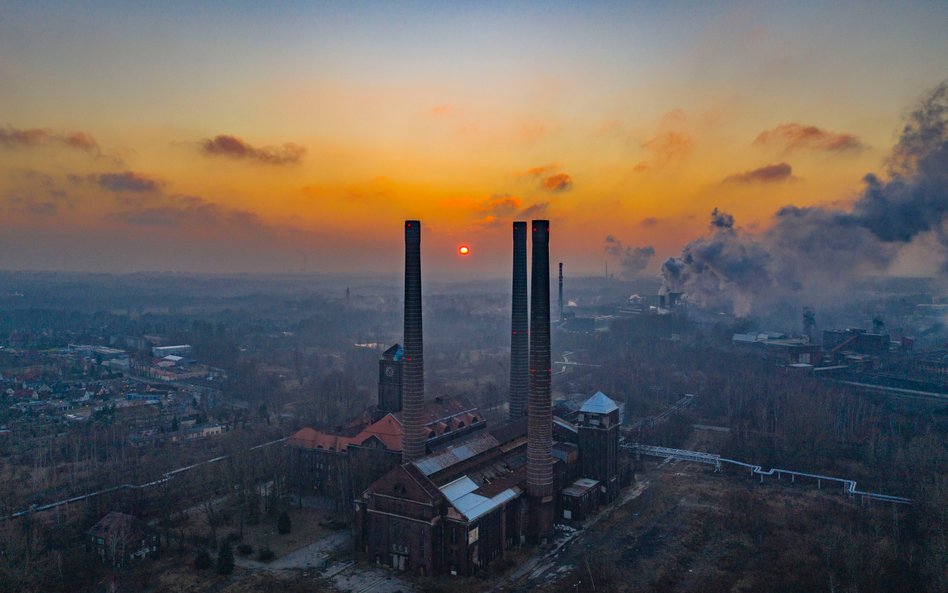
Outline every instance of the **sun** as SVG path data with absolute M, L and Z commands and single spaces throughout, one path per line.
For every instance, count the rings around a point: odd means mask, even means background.
M 461 245 L 458 249 L 458 253 L 462 255 L 468 255 L 470 252 L 470 248 L 466 245 Z

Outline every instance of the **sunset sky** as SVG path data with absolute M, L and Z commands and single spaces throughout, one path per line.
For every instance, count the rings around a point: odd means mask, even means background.
M 774 211 L 785 204 L 845 206 L 857 197 L 865 173 L 886 174 L 885 162 L 907 112 L 924 93 L 948 77 L 948 2 L 840 3 L 828 8 L 821 2 L 674 3 L 478 2 L 450 8 L 444 2 L 220 3 L 127 6 L 125 2 L 0 2 L 0 269 L 129 271 L 152 270 L 233 272 L 300 271 L 305 256 L 310 272 L 358 274 L 401 270 L 402 220 L 417 217 L 424 222 L 423 250 L 426 275 L 501 277 L 509 272 L 511 221 L 517 218 L 550 218 L 552 257 L 577 275 L 602 272 L 608 235 L 625 247 L 655 247 L 648 274 L 707 228 L 714 207 L 733 214 L 739 226 L 751 231 L 767 229 Z M 460 243 L 471 245 L 470 256 L 456 254 Z

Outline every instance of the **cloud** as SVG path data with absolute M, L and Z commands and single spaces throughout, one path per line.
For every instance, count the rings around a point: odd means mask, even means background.
M 58 202 L 47 199 L 42 199 L 38 200 L 34 198 L 12 197 L 7 200 L 8 207 L 13 211 L 35 216 L 45 216 L 59 213 L 59 206 Z
M 110 219 L 141 227 L 165 227 L 179 229 L 193 228 L 209 232 L 216 230 L 227 229 L 235 231 L 257 232 L 267 229 L 257 214 L 250 212 L 230 209 L 195 196 L 166 196 L 158 204 L 127 203 L 126 208 L 110 215 Z
M 768 165 L 738 174 L 731 175 L 724 179 L 724 183 L 776 183 L 794 179 L 791 165 L 785 162 Z
M 652 227 L 658 225 L 660 221 L 658 218 L 652 217 L 646 217 L 639 222 L 640 226 L 647 227 Z
M 429 111 L 429 114 L 435 116 L 445 116 L 450 115 L 454 110 L 454 106 L 447 104 L 442 104 L 436 106 Z
M 236 159 L 245 159 L 275 165 L 285 165 L 298 163 L 302 159 L 306 152 L 304 147 L 291 143 L 286 143 L 278 147 L 274 146 L 254 147 L 243 140 L 232 135 L 218 135 L 211 139 L 205 139 L 200 143 L 202 153 L 209 156 L 224 156 Z
M 541 218 L 546 216 L 549 204 L 545 202 L 538 202 L 524 207 L 522 201 L 518 198 L 509 194 L 493 194 L 477 211 L 478 219 L 477 224 L 487 227 L 500 227 L 512 220 L 521 220 L 533 218 Z
M 150 179 L 138 173 L 127 171 L 120 173 L 106 173 L 95 176 L 95 180 L 98 185 L 104 189 L 115 192 L 127 192 L 134 193 L 153 192 L 158 190 L 162 184 L 156 180 Z
M 517 214 L 516 218 L 521 219 L 544 218 L 548 215 L 547 214 L 549 203 L 545 202 L 539 202 L 526 207 Z
M 651 259 L 655 254 L 655 249 L 651 246 L 646 246 L 636 247 L 624 245 L 621 241 L 612 235 L 608 235 L 604 241 L 604 249 L 607 254 L 615 258 L 617 258 L 622 268 L 622 276 L 625 278 L 632 278 L 637 276 L 646 269 Z
M 41 146 L 56 146 L 83 152 L 97 158 L 108 158 L 117 163 L 121 164 L 121 159 L 115 156 L 105 155 L 94 137 L 84 131 L 59 131 L 46 128 L 38 128 L 20 129 L 8 125 L 6 128 L 0 128 L 0 145 L 9 149 L 31 148 Z
M 542 182 L 542 187 L 547 190 L 553 192 L 562 192 L 571 189 L 573 182 L 571 176 L 565 173 L 558 173 L 544 178 Z
M 667 164 L 671 162 L 683 159 L 691 153 L 693 146 L 693 141 L 691 137 L 684 132 L 674 131 L 668 131 L 659 134 L 651 139 L 643 143 L 643 147 L 649 149 L 652 154 L 655 161 L 660 164 Z
M 940 275 L 948 275 L 948 80 L 934 89 L 909 116 L 901 136 L 892 153 L 888 180 L 871 173 L 864 177 L 864 190 L 850 209 L 786 206 L 775 212 L 773 226 L 759 235 L 752 235 L 736 228 L 732 217 L 716 210 L 712 214 L 711 233 L 687 244 L 678 258 L 670 258 L 662 267 L 666 290 L 685 293 L 690 302 L 709 307 L 731 309 L 740 316 L 790 300 L 813 303 L 821 299 L 834 300 L 837 294 L 848 295 L 865 274 L 888 274 L 896 263 L 906 268 L 924 269 L 941 266 Z
M 545 175 L 554 173 L 560 169 L 560 164 L 549 164 L 528 168 L 521 176 L 537 177 L 541 177 Z
M 521 201 L 517 198 L 509 194 L 494 194 L 488 200 L 479 210 L 479 215 L 496 217 L 503 216 L 509 216 L 516 212 L 521 206 Z
M 523 172 L 518 174 L 519 177 L 528 177 L 540 180 L 540 187 L 545 190 L 553 192 L 562 192 L 571 189 L 573 184 L 573 179 L 569 174 L 559 172 L 561 169 L 561 165 L 554 163 L 532 167 Z
M 727 213 L 719 210 L 718 208 L 714 208 L 711 214 L 711 221 L 710 223 L 712 227 L 720 229 L 733 229 L 735 221 L 733 215 Z
M 9 171 L 7 179 L 10 183 L 9 187 L 0 194 L 0 210 L 32 216 L 46 216 L 58 214 L 62 205 L 71 206 L 73 201 L 70 195 L 59 181 L 51 175 L 31 169 Z
M 817 127 L 794 123 L 780 124 L 773 129 L 762 132 L 753 140 L 753 145 L 764 146 L 781 146 L 785 151 L 800 150 L 816 150 L 832 152 L 857 151 L 866 148 L 857 137 L 851 134 L 831 132 Z

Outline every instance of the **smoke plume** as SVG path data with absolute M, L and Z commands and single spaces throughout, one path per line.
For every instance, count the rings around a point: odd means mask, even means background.
M 779 300 L 806 300 L 811 303 L 841 292 L 865 275 L 890 273 L 894 262 L 916 258 L 916 269 L 927 269 L 933 274 L 948 274 L 948 81 L 943 82 L 925 97 L 909 117 L 889 160 L 886 179 L 870 173 L 864 177 L 864 189 L 851 210 L 816 207 L 785 206 L 775 213 L 773 227 L 756 236 L 739 229 L 731 215 L 714 209 L 708 234 L 689 243 L 678 258 L 669 258 L 661 268 L 666 291 L 685 292 L 685 298 L 699 306 L 731 310 L 741 316 Z
M 629 278 L 637 276 L 646 269 L 655 252 L 653 246 L 634 247 L 625 245 L 619 240 L 612 235 L 608 235 L 605 239 L 604 244 L 604 248 L 607 254 L 618 259 L 622 269 L 622 277 Z

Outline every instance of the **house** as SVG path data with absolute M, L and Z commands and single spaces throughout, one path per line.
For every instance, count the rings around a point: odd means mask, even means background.
M 147 558 L 155 557 L 158 551 L 159 539 L 158 533 L 141 520 L 131 515 L 112 511 L 87 531 L 87 542 L 89 549 L 95 552 L 102 562 L 114 569 L 123 569 Z

